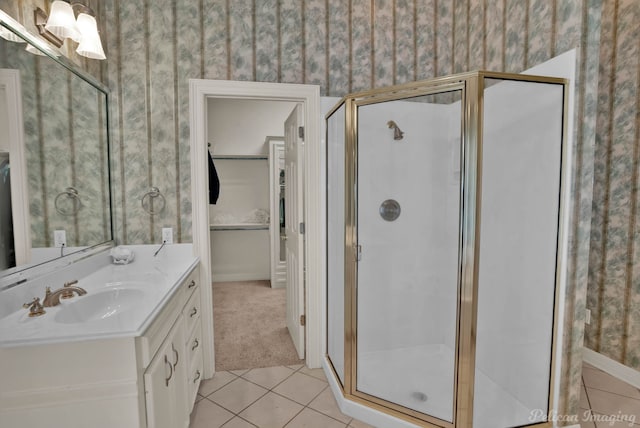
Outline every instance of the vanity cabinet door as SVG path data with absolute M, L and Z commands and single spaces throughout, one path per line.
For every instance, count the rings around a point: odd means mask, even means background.
M 179 316 L 167 337 L 152 360 L 144 375 L 147 422 L 147 428 L 186 428 L 189 422 L 186 399 L 186 367 L 189 362 L 184 350 L 184 322 L 182 316 Z

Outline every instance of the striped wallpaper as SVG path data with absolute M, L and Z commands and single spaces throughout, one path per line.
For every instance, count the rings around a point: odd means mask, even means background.
M 640 148 L 640 34 L 640 3 L 636 0 L 608 0 L 604 6 L 600 48 L 599 91 L 597 103 L 597 131 L 595 165 L 587 306 L 592 311 L 591 324 L 586 326 L 585 346 L 640 371 L 640 203 L 638 192 L 640 184 L 639 168 Z
M 66 230 L 67 246 L 72 247 L 95 245 L 111 238 L 108 205 L 109 200 L 106 149 L 106 132 L 102 132 L 106 118 L 103 98 L 100 107 L 96 91 L 65 68 L 54 64 L 51 59 L 26 52 L 25 45 L 7 42 L 0 38 L 0 67 L 19 70 L 22 90 L 24 131 L 32 248 L 53 247 L 53 231 L 59 229 Z M 32 17 L 23 23 L 32 33 L 36 32 L 32 19 L 34 7 L 48 8 L 46 1 L 26 0 L 9 2 L 5 0 L 0 0 L 0 8 L 17 18 Z M 77 188 L 83 205 L 75 213 L 63 195 L 59 200 L 62 214 L 55 209 L 55 198 L 69 186 Z M 75 54 L 70 57 L 81 67 L 100 78 L 100 66 Z M 61 49 L 63 53 L 74 52 L 66 45 Z

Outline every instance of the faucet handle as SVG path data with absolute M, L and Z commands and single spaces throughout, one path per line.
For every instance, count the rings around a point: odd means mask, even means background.
M 62 292 L 60 296 L 61 299 L 68 299 L 74 297 L 73 292 L 69 290 Z M 77 279 L 67 282 L 65 282 L 63 288 L 67 288 L 78 283 Z
M 29 317 L 34 317 L 39 316 L 45 314 L 45 311 L 38 297 L 34 297 L 32 301 L 27 303 L 23 303 L 23 308 L 28 309 L 29 309 Z

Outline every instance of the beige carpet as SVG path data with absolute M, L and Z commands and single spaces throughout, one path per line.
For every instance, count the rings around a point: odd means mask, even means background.
M 221 371 L 284 365 L 302 364 L 303 360 L 299 360 L 286 325 L 285 316 L 286 292 L 285 288 L 271 289 L 269 281 L 248 281 L 246 282 L 229 282 L 213 283 L 214 333 L 216 371 Z

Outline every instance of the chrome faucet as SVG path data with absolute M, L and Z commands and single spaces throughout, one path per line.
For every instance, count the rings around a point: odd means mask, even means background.
M 74 292 L 80 296 L 85 295 L 87 292 L 82 288 L 68 285 L 52 292 L 50 287 L 46 287 L 45 297 L 42 303 L 43 307 L 51 307 L 59 305 L 61 296 L 70 294 Z

